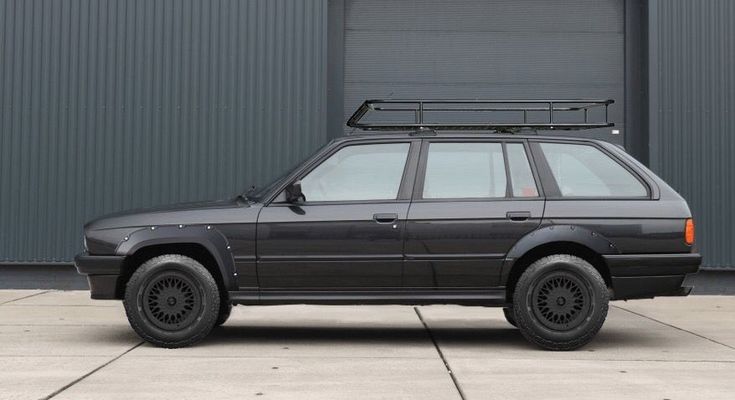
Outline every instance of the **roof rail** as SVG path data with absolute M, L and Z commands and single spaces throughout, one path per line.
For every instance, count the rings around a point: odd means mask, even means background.
M 614 100 L 569 99 L 561 100 L 450 100 L 429 99 L 401 100 L 373 99 L 364 101 L 347 121 L 347 126 L 369 131 L 402 130 L 487 130 L 504 132 L 523 129 L 565 130 L 601 128 L 615 126 L 608 119 L 608 107 Z M 388 117 L 389 121 L 377 122 L 369 122 L 363 121 L 369 113 Z M 460 116 L 467 117 L 470 121 L 447 120 L 447 116 L 453 118 Z M 433 122 L 428 121 L 427 114 L 446 118 L 438 118 Z M 412 121 L 400 121 L 407 120 L 412 116 Z

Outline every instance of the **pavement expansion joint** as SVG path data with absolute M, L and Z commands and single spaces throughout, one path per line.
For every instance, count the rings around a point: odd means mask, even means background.
M 611 305 L 611 306 L 627 312 L 650 320 L 677 330 L 688 333 L 711 342 L 728 348 L 735 351 L 735 347 L 718 341 L 713 339 L 689 330 L 667 323 L 643 314 L 624 308 L 619 306 Z
M 42 400 L 47 400 L 51 399 L 90 376 L 99 371 L 130 352 L 135 349 L 141 346 L 145 342 L 141 341 L 127 350 L 108 361 L 97 367 L 91 371 L 74 380 L 68 384 L 55 391 L 49 395 L 43 398 Z
M 47 290 L 40 292 L 31 294 L 21 297 L 13 299 L 0 303 L 0 305 L 4 305 L 17 301 L 37 296 L 51 292 L 53 290 Z
M 457 389 L 459 395 L 462 400 L 466 400 L 466 397 L 459 382 L 456 377 L 451 368 L 428 325 L 425 321 L 422 315 L 417 307 L 413 307 L 415 312 L 426 331 L 435 348 L 452 380 L 456 389 Z

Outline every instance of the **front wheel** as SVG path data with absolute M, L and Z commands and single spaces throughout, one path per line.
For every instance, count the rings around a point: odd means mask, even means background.
M 220 295 L 216 282 L 207 269 L 194 259 L 179 254 L 169 254 L 150 259 L 138 268 L 127 283 L 124 300 L 125 311 L 132 328 L 145 340 L 159 347 L 174 348 L 188 346 L 206 337 L 215 325 L 220 309 Z
M 220 326 L 224 324 L 229 318 L 231 314 L 233 306 L 231 303 L 227 302 L 227 299 L 222 299 L 220 305 L 219 311 L 217 319 L 215 326 Z
M 518 281 L 513 297 L 514 316 L 518 327 L 525 338 L 540 347 L 551 350 L 572 350 L 587 344 L 597 333 L 604 323 L 608 310 L 609 295 L 607 287 L 602 277 L 596 269 L 586 261 L 578 257 L 564 254 L 559 254 L 542 258 L 530 265 Z

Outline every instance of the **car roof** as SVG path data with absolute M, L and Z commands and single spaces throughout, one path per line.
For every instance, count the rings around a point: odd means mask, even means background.
M 602 140 L 575 136 L 552 135 L 539 135 L 530 133 L 526 134 L 473 132 L 413 132 L 399 131 L 397 132 L 359 132 L 336 138 L 335 141 L 341 142 L 357 140 L 361 141 L 366 140 L 414 139 L 425 138 L 431 139 L 436 138 L 465 139 L 487 139 L 491 140 L 496 139 L 504 140 L 511 139 L 539 139 L 553 141 L 572 141 L 587 142 L 608 143 Z

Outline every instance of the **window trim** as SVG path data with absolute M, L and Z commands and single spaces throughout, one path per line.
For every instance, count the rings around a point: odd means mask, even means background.
M 509 169 L 509 163 L 506 142 L 501 142 L 501 148 L 503 159 L 503 165 L 504 163 L 506 181 L 505 196 L 507 198 L 512 198 L 514 191 Z
M 499 139 L 477 138 L 456 138 L 448 137 L 446 138 L 438 138 L 424 139 L 422 143 L 415 179 L 412 202 L 430 203 L 453 202 L 477 202 L 500 201 L 536 201 L 544 198 L 544 192 L 526 139 Z M 506 182 L 506 195 L 503 197 L 466 197 L 444 198 L 424 198 L 423 194 L 428 158 L 428 153 L 431 143 L 474 143 L 472 142 L 487 143 L 496 143 L 501 145 L 504 159 Z M 515 143 L 522 144 L 526 153 L 527 162 L 529 163 L 535 183 L 537 191 L 537 196 L 529 197 L 517 197 L 513 196 L 512 186 L 506 150 L 506 144 Z
M 264 206 L 299 206 L 322 205 L 335 205 L 397 203 L 410 202 L 410 188 L 413 183 L 420 144 L 419 140 L 408 138 L 395 138 L 397 139 L 373 140 L 348 140 L 329 147 L 306 162 L 289 176 L 272 194 Z M 396 198 L 392 199 L 350 200 L 318 201 L 306 201 L 298 203 L 278 202 L 276 201 L 286 188 L 294 182 L 303 178 L 333 155 L 344 148 L 352 146 L 369 145 L 378 145 L 381 144 L 409 144 L 401 180 Z
M 646 179 L 637 171 L 629 166 L 616 155 L 600 145 L 592 141 L 562 140 L 553 140 L 530 139 L 531 150 L 536 161 L 544 188 L 547 194 L 546 199 L 554 201 L 561 200 L 653 200 L 653 191 L 650 182 Z M 567 144 L 583 146 L 590 146 L 595 148 L 618 164 L 640 182 L 646 191 L 646 196 L 563 196 L 560 190 L 541 146 L 542 143 L 561 144 Z

